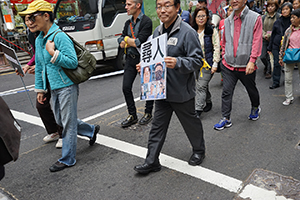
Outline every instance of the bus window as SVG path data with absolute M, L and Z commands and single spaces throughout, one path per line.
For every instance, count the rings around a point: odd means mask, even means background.
M 104 27 L 109 27 L 112 23 L 117 15 L 120 13 L 126 13 L 126 12 L 125 6 L 126 0 L 103 0 L 102 7 L 102 18 Z
M 57 24 L 61 27 L 63 31 L 80 31 L 94 29 L 95 25 L 96 14 L 92 14 L 92 12 L 90 8 L 89 1 L 85 0 L 62 0 L 56 5 L 57 9 L 56 14 L 56 18 Z

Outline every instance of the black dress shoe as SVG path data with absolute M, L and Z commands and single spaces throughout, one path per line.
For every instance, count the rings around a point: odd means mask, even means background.
M 212 103 L 206 103 L 206 105 L 203 109 L 204 112 L 207 112 L 211 110 L 212 108 Z
M 141 174 L 149 174 L 151 172 L 157 172 L 161 170 L 161 166 L 160 164 L 154 165 L 150 165 L 146 163 L 145 163 L 141 165 L 136 165 L 134 168 L 135 171 Z
M 274 89 L 279 87 L 279 84 L 273 84 L 273 85 L 268 88 L 270 89 Z
M 66 168 L 67 167 L 71 167 L 69 166 L 64 164 L 58 161 L 52 165 L 49 169 L 51 172 L 55 172 L 60 171 Z
M 134 115 L 129 115 L 121 124 L 121 125 L 123 128 L 128 127 L 132 125 L 137 123 L 138 121 L 137 117 L 132 116 Z
M 205 157 L 205 154 L 201 154 L 193 153 L 191 157 L 188 162 L 188 164 L 193 166 L 200 165 L 203 161 Z
M 139 124 L 141 125 L 145 125 L 149 123 L 152 119 L 152 114 L 148 113 L 145 113 L 143 117 L 139 120 Z
M 97 136 L 98 131 L 99 133 L 100 127 L 99 125 L 95 125 L 94 134 L 92 138 L 90 138 L 89 144 L 90 146 L 94 145 L 95 142 L 97 137 Z

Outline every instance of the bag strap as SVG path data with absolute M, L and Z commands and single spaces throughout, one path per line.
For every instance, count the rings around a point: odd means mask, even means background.
M 60 32 L 64 32 L 62 31 L 57 31 L 54 35 L 52 41 L 53 43 L 54 41 L 54 39 L 56 35 Z

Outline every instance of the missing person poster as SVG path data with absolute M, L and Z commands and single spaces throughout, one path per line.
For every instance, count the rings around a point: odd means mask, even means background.
M 141 45 L 141 100 L 151 100 L 166 99 L 166 80 L 167 72 L 165 64 L 164 59 L 167 55 L 167 33 L 153 39 L 149 40 Z

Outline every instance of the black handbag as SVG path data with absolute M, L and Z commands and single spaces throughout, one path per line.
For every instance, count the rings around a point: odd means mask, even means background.
M 82 46 L 79 43 L 66 33 L 65 34 L 72 40 L 76 53 L 78 61 L 78 65 L 76 69 L 72 69 L 62 68 L 66 75 L 71 79 L 73 83 L 78 84 L 83 82 L 87 80 L 91 77 L 93 73 L 96 68 L 96 58 L 87 50 Z M 64 33 L 63 31 L 57 31 L 54 36 L 52 40 L 53 42 L 57 33 L 62 32 Z

